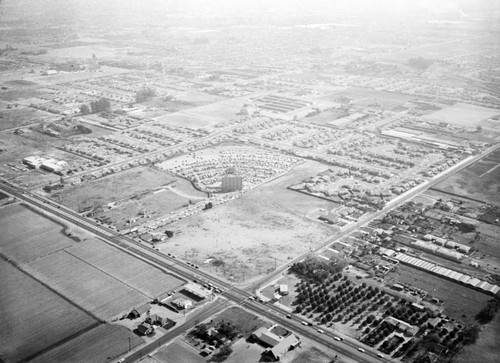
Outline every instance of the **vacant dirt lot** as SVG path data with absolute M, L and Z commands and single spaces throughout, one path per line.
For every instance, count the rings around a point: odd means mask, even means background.
M 158 247 L 165 252 L 170 252 L 194 262 L 214 273 L 237 282 L 248 282 L 252 278 L 263 275 L 294 258 L 320 246 L 334 230 L 311 216 L 321 208 L 330 209 L 334 207 L 333 203 L 286 189 L 288 185 L 295 183 L 326 168 L 323 164 L 307 162 L 279 178 L 258 187 L 245 194 L 241 198 L 168 225 L 167 229 L 176 231 L 176 235 Z M 202 264 L 210 257 L 214 257 L 223 262 L 221 266 Z
M 51 198 L 74 210 L 81 210 L 87 207 L 93 207 L 130 198 L 136 196 L 167 186 L 176 180 L 178 184 L 189 183 L 184 180 L 175 177 L 163 170 L 153 167 L 137 167 L 103 178 L 63 189 L 59 192 L 52 194 Z M 201 195 L 196 193 L 193 188 L 194 195 Z

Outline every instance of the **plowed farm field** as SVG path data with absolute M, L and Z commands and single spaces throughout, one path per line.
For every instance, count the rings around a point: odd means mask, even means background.
M 3 259 L 0 259 L 0 328 L 0 359 L 9 362 L 16 362 L 28 359 L 68 338 L 97 325 L 98 321 L 94 318 L 68 301 Z

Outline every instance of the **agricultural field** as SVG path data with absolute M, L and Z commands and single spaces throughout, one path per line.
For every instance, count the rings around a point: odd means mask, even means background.
M 185 282 L 156 268 L 134 257 L 118 251 L 113 247 L 94 239 L 90 239 L 82 243 L 76 244 L 65 250 L 69 253 L 101 271 L 113 277 L 152 299 L 162 294 L 180 286 Z
M 314 217 L 320 208 L 328 210 L 335 207 L 334 203 L 286 189 L 288 185 L 296 182 L 312 171 L 324 170 L 325 166 L 315 162 L 306 162 L 283 176 L 257 187 L 246 193 L 240 198 L 168 225 L 167 229 L 175 231 L 174 237 L 157 246 L 160 250 L 182 256 L 218 275 L 239 282 L 247 282 L 251 279 L 266 274 L 275 268 L 300 255 L 321 246 L 325 239 L 336 230 L 327 226 Z M 203 264 L 210 257 L 220 262 L 216 265 Z M 201 229 L 203 233 L 203 238 L 198 237 Z M 160 229 L 156 233 L 163 233 L 164 229 Z
M 462 196 L 482 201 L 486 203 L 500 205 L 500 149 L 497 150 L 463 170 L 451 176 L 433 188 L 440 191 L 452 193 Z
M 62 233 L 64 226 L 47 218 L 20 204 L 13 204 L 0 209 L 0 229 L 2 232 L 2 237 L 0 240 L 0 252 L 5 256 L 19 263 L 26 263 L 37 259 L 55 252 L 64 248 L 72 246 L 74 242 Z
M 99 323 L 96 319 L 17 268 L 2 258 L 0 262 L 0 285 L 1 297 L 0 334 L 0 359 L 13 362 L 26 360 L 72 336 L 90 329 Z
M 56 291 L 87 311 L 104 320 L 108 320 L 151 299 L 147 296 L 134 289 L 123 282 L 86 262 L 66 251 L 62 250 L 33 261 L 22 267 L 36 278 L 48 285 Z
M 129 341 L 132 349 L 144 343 L 144 340 L 140 337 L 123 327 L 105 324 L 104 324 L 83 333 L 72 339 L 40 355 L 33 360 L 32 363 L 55 362 L 105 362 L 111 359 L 115 359 L 129 350 Z

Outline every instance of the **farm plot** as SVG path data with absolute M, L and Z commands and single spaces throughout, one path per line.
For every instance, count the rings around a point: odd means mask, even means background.
M 0 356 L 8 361 L 16 362 L 27 359 L 67 338 L 86 330 L 97 324 L 97 320 L 92 317 L 4 260 L 0 258 L 0 298 L 1 304 L 0 325 L 3 329 L 0 329 Z
M 59 251 L 38 259 L 24 266 L 27 271 L 87 311 L 102 319 L 107 320 L 131 308 L 149 300 L 147 296 L 95 267 L 64 251 Z
M 0 229 L 2 232 L 2 238 L 0 238 L 0 252 L 18 263 L 23 263 L 31 261 L 72 245 L 72 240 L 64 236 L 61 232 L 63 226 L 55 222 L 36 213 L 23 205 L 15 204 L 4 208 L 0 209 Z
M 120 252 L 115 248 L 106 244 L 93 240 L 88 240 L 84 243 L 77 244 L 65 250 L 66 251 L 109 275 L 114 277 L 145 295 L 152 298 L 182 285 L 183 281 L 165 273 L 158 269 L 136 258 Z
M 103 324 L 95 328 L 82 334 L 75 338 L 42 354 L 30 362 L 34 363 L 51 362 L 105 362 L 111 358 L 115 358 L 127 352 L 129 348 L 129 339 L 130 341 L 130 347 L 133 348 L 144 343 L 144 340 L 123 327 Z

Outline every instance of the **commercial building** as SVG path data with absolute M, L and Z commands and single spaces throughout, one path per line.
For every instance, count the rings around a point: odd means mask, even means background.
M 221 191 L 224 192 L 232 192 L 240 190 L 242 190 L 243 186 L 243 177 L 239 175 L 238 176 L 234 167 L 233 167 L 226 169 L 226 174 L 222 176 L 221 183 Z

